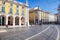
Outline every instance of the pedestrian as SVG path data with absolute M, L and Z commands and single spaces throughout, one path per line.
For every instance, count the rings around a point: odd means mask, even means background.
M 8 29 L 8 25 L 6 25 L 6 29 Z
M 31 25 L 32 27 L 32 22 Z

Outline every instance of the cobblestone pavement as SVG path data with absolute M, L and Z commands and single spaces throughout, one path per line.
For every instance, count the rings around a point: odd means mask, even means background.
M 48 25 L 40 25 L 42 26 L 37 25 L 35 26 L 34 26 L 27 28 L 22 28 L 12 29 L 7 32 L 3 33 L 0 33 L 0 40 L 25 40 L 25 39 L 34 35 L 40 32 L 48 27 Z M 17 30 L 17 31 L 16 32 L 16 30 Z

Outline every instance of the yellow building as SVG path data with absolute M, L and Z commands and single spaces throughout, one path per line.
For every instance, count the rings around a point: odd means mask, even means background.
M 29 14 L 29 23 L 32 24 L 30 23 L 35 24 L 45 23 L 49 23 L 52 22 L 50 23 L 57 22 L 57 15 L 51 13 L 47 11 L 44 11 L 38 7 L 32 9 L 30 9 Z
M 42 14 L 41 19 L 43 23 L 48 23 L 49 21 L 49 12 L 45 11 L 42 10 L 41 14 L 41 16 Z
M 49 17 L 48 16 L 49 13 L 40 9 L 39 7 L 35 7 L 37 8 L 30 9 L 29 14 L 29 21 L 31 25 L 31 23 L 35 24 L 39 24 L 41 22 L 48 22 L 49 18 L 48 20 Z
M 28 26 L 29 26 L 29 11 L 28 4 L 23 4 L 23 3 L 11 0 L 0 0 L 0 26 L 3 26 L 8 25 L 9 27 L 13 26 L 11 27 L 16 27 L 25 26 L 23 27 Z
M 34 24 L 36 21 L 37 20 L 38 20 L 38 16 L 36 15 L 38 15 L 36 11 L 39 9 L 36 10 L 32 9 L 29 11 L 29 22 Z M 38 23 L 38 21 L 36 22 Z

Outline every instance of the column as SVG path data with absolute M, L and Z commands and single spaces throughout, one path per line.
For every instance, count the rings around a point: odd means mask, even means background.
M 25 23 L 25 24 L 28 28 L 29 24 L 29 8 L 27 8 L 26 11 Z
M 8 16 L 6 16 L 6 25 L 8 25 Z
M 13 26 L 15 26 L 15 16 L 13 16 Z
M 35 15 L 34 17 L 34 26 L 35 24 Z
M 21 26 L 21 17 L 19 15 L 19 26 Z

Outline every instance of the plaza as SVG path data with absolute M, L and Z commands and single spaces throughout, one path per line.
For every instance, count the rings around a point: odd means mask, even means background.
M 0 40 L 60 40 L 60 23 L 59 25 L 60 21 L 60 5 L 58 5 L 58 10 L 57 8 L 58 12 L 59 13 L 55 14 L 50 12 L 42 9 L 39 7 L 40 3 L 40 1 L 38 7 L 31 8 L 30 9 L 31 4 L 30 6 L 31 3 L 29 2 L 31 1 L 25 0 L 25 3 L 20 2 L 20 0 L 16 1 L 17 0 L 0 0 Z M 31 2 L 34 4 L 32 1 Z M 35 5 L 32 6 L 33 7 Z
M 60 40 L 60 34 L 59 34 L 58 36 L 58 33 L 59 32 L 60 33 L 60 29 L 60 25 L 52 25 L 48 24 L 50 25 L 40 25 L 42 26 L 38 25 L 33 26 L 31 27 L 30 25 L 29 29 L 27 28 L 21 28 L 13 29 L 9 29 L 12 31 L 7 30 L 7 32 L 1 33 L 0 34 L 0 40 L 56 40 L 57 38 Z M 59 31 L 55 28 L 56 26 L 58 29 Z M 59 38 L 57 37 L 59 36 Z

